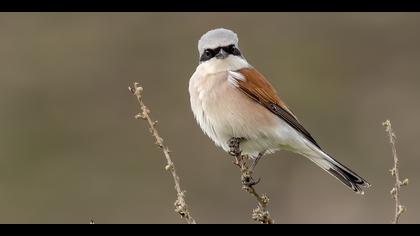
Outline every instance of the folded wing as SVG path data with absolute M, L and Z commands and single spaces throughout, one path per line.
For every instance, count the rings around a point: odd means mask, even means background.
M 321 149 L 317 143 L 307 130 L 301 125 L 297 118 L 293 113 L 286 105 L 278 96 L 277 93 L 271 84 L 265 79 L 263 75 L 253 68 L 246 68 L 233 72 L 231 72 L 231 76 L 234 81 L 231 82 L 236 86 L 243 92 L 252 99 L 263 106 L 282 119 L 304 136 L 307 139 L 316 146 Z

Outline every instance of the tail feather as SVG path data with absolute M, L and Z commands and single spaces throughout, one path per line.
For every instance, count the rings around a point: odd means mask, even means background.
M 337 161 L 327 154 L 319 150 L 319 155 L 312 155 L 307 157 L 330 174 L 336 178 L 344 184 L 355 192 L 363 195 L 364 193 L 362 187 L 368 188 L 371 186 L 368 182 L 345 166 Z

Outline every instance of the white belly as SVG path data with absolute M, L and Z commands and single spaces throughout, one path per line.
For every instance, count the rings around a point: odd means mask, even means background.
M 191 106 L 196 119 L 203 131 L 214 141 L 216 145 L 221 146 L 225 151 L 229 151 L 228 142 L 232 137 L 242 137 L 247 140 L 240 144 L 242 152 L 255 157 L 261 152 L 273 152 L 280 149 L 295 149 L 290 147 L 298 145 L 300 135 L 286 123 L 263 106 L 257 103 L 235 87 L 232 83 L 228 81 L 228 72 L 223 72 L 202 76 L 197 71 L 191 78 L 189 87 Z M 297 138 L 289 139 L 294 136 Z

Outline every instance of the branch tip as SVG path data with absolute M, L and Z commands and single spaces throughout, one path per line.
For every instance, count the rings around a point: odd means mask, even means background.
M 398 170 L 399 164 L 399 160 L 396 149 L 396 136 L 392 129 L 392 126 L 390 120 L 387 120 L 381 124 L 385 126 L 385 130 L 389 136 L 389 140 L 391 145 L 394 163 L 393 167 L 390 171 L 391 177 L 392 175 L 395 179 L 395 183 L 393 187 L 390 192 L 390 193 L 392 197 L 395 201 L 395 213 L 393 221 L 394 224 L 398 224 L 400 216 L 402 215 L 402 213 L 406 211 L 406 207 L 402 206 L 400 202 L 400 194 L 401 188 L 402 186 L 406 186 L 409 184 L 409 180 L 407 178 L 402 181 L 400 180 L 399 169 Z
M 174 186 L 177 193 L 177 199 L 174 204 L 175 204 L 175 210 L 181 217 L 181 218 L 185 219 L 188 224 L 195 224 L 196 222 L 189 211 L 185 199 L 184 191 L 180 188 L 180 179 L 176 172 L 175 166 L 169 154 L 170 153 L 168 147 L 165 146 L 163 142 L 163 138 L 161 138 L 156 128 L 158 121 L 152 121 L 150 115 L 150 111 L 143 102 L 142 97 L 143 88 L 136 82 L 133 83 L 134 88 L 129 86 L 128 88 L 131 93 L 136 96 L 137 99 L 140 106 L 141 112 L 134 116 L 137 119 L 143 118 L 147 122 L 150 132 L 155 139 L 155 143 L 158 147 L 162 149 L 167 162 L 165 166 L 165 170 L 170 171 L 174 181 L 175 186 Z

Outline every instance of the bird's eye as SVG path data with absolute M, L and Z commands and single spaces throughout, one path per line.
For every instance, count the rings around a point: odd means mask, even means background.
M 240 55 L 240 53 L 239 49 L 234 46 L 236 45 L 231 44 L 233 45 L 230 45 L 224 48 L 225 51 L 230 54 L 235 55 Z
M 225 51 L 230 54 L 233 54 L 234 50 L 235 50 L 235 46 L 234 45 L 230 45 L 224 49 L 226 50 Z
M 205 50 L 205 54 L 207 57 L 211 57 L 212 55 L 212 51 L 210 49 L 206 49 L 208 50 Z
M 206 49 L 203 53 L 200 58 L 200 61 L 206 61 L 214 57 L 216 53 L 215 52 L 214 50 L 210 49 Z

